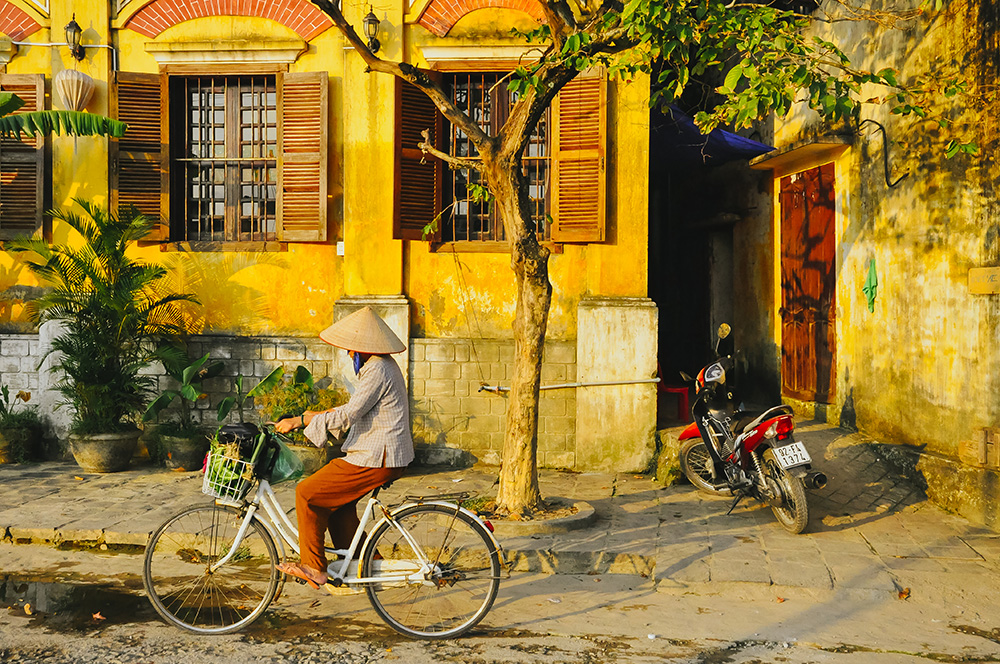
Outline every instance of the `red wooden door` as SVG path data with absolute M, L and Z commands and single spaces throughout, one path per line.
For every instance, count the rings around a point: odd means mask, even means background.
M 781 236 L 781 268 L 782 390 L 785 395 L 802 400 L 829 403 L 835 392 L 835 335 L 836 283 L 835 260 L 835 193 L 833 164 L 827 164 L 810 170 L 781 178 L 780 182 Z

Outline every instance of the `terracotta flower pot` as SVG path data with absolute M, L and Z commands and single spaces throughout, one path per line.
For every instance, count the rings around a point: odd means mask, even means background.
M 79 466 L 86 472 L 101 473 L 121 471 L 127 469 L 136 447 L 140 431 L 136 429 L 123 432 L 96 434 L 74 434 L 70 436 L 70 444 L 73 456 Z
M 187 471 L 199 471 L 203 467 L 205 456 L 209 447 L 209 438 L 203 433 L 198 432 L 187 436 L 181 436 L 160 434 L 159 439 L 166 454 L 165 465 L 169 468 Z

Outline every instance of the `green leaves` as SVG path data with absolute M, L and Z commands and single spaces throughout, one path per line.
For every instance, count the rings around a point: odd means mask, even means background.
M 0 135 L 5 136 L 66 134 L 80 136 L 104 136 L 123 137 L 127 129 L 127 124 L 100 115 L 77 111 L 36 111 L 0 117 Z M 3 111 L 3 102 L 0 98 L 0 111 Z
M 11 92 L 0 92 L 0 116 L 4 116 L 13 113 L 24 106 L 24 101 Z
M 945 158 L 950 159 L 959 154 L 967 154 L 974 155 L 979 154 L 979 146 L 974 142 L 967 142 L 963 143 L 953 139 L 954 140 L 949 141 L 945 149 Z

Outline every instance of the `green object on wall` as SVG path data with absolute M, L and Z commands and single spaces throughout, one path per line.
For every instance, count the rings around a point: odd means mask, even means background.
M 868 273 L 864 283 L 862 289 L 867 298 L 867 304 L 869 312 L 874 312 L 874 305 L 877 293 L 878 281 L 876 270 L 876 262 L 874 258 L 870 262 Z

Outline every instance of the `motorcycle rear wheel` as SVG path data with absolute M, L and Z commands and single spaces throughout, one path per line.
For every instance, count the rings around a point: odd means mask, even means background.
M 777 486 L 780 491 L 782 499 L 780 503 L 771 507 L 773 513 L 782 527 L 792 534 L 799 534 L 807 527 L 809 517 L 805 491 L 801 479 L 792 475 L 778 464 L 771 449 L 767 449 L 762 455 L 764 471 L 770 482 Z
M 689 481 L 700 491 L 707 494 L 718 496 L 730 496 L 731 492 L 727 484 L 723 478 L 712 479 L 712 459 L 703 440 L 699 438 L 693 438 L 682 442 L 679 452 L 679 462 L 682 471 Z

